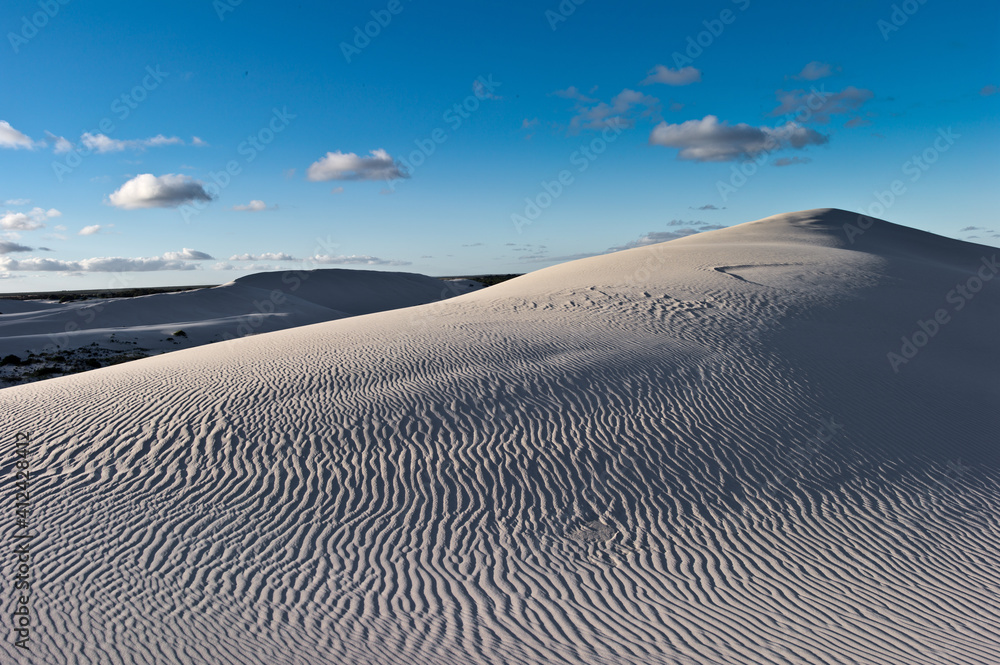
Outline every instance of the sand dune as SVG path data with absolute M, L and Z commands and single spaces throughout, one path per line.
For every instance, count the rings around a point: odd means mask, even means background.
M 70 354 L 67 363 L 86 357 L 106 358 L 110 354 L 127 352 L 147 355 L 363 314 L 435 302 L 469 292 L 481 286 L 470 280 L 443 280 L 412 273 L 332 269 L 256 273 L 213 288 L 127 298 L 101 299 L 64 303 L 9 300 L 0 300 L 0 357 L 13 354 L 24 360 L 30 354 Z M 181 329 L 183 336 L 171 335 Z
M 989 272 L 996 250 L 877 221 L 851 241 L 844 229 L 857 215 L 825 209 L 788 214 L 665 243 L 567 263 L 445 301 L 256 335 L 58 379 L 0 390 L 5 435 L 0 477 L 14 478 L 14 432 L 32 433 L 32 589 L 31 659 L 6 640 L 0 647 L 3 662 L 308 664 L 325 663 L 831 663 L 1000 663 L 1000 525 L 998 283 Z

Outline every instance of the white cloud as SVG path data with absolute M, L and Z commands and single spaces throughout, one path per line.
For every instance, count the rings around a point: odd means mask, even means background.
M 26 135 L 12 127 L 9 122 L 0 120 L 0 148 L 17 149 L 33 149 L 38 145 Z
M 105 225 L 96 224 L 94 225 L 89 225 L 82 228 L 78 233 L 78 235 L 93 235 L 99 233 L 103 229 L 109 228 L 114 226 L 113 224 Z
M 61 216 L 61 212 L 55 209 L 45 210 L 39 207 L 35 207 L 29 213 L 13 212 L 7 211 L 0 219 L 0 228 L 14 230 L 33 230 L 45 227 L 44 220 Z
M 0 241 L 0 254 L 6 254 L 16 252 L 22 252 L 33 251 L 33 248 L 22 245 L 17 243 L 5 241 Z
M 642 85 L 648 85 L 654 83 L 661 83 L 673 86 L 682 86 L 701 81 L 701 76 L 702 72 L 694 67 L 688 66 L 678 69 L 674 69 L 661 65 L 656 65 L 650 72 L 646 79 L 642 80 Z
M 792 122 L 776 127 L 756 127 L 743 123 L 732 125 L 719 121 L 716 116 L 709 115 L 700 120 L 692 120 L 679 124 L 670 124 L 663 122 L 654 129 L 649 138 L 651 144 L 679 149 L 678 158 L 683 160 L 702 161 L 729 161 L 751 159 L 763 153 L 781 149 L 801 149 L 809 145 L 820 145 L 828 142 L 828 137 Z
M 811 61 L 796 75 L 793 78 L 812 81 L 831 76 L 835 72 L 834 67 L 830 64 L 817 61 Z
M 596 103 L 598 100 L 585 95 L 574 86 L 571 86 L 565 89 L 553 91 L 552 95 L 563 98 L 576 100 L 585 104 Z
M 255 263 L 235 266 L 230 263 L 222 262 L 215 264 L 212 268 L 213 270 L 228 271 L 238 270 L 239 271 L 264 271 L 283 270 L 284 268 L 280 266 L 274 265 Z
M 29 199 L 21 198 L 19 199 L 9 199 L 4 202 L 4 205 L 13 206 L 21 206 L 29 204 L 32 201 Z
M 264 261 L 268 260 L 275 261 L 293 261 L 297 259 L 287 253 L 279 252 L 277 253 L 249 254 L 248 253 L 230 256 L 230 261 Z
M 336 187 L 331 190 L 331 194 L 340 194 L 344 192 L 345 191 L 343 186 L 340 186 Z
M 198 147 L 207 147 L 209 144 L 198 136 L 193 136 L 192 138 L 191 145 Z
M 794 114 L 797 120 L 805 121 L 811 119 L 824 124 L 829 122 L 831 115 L 848 113 L 858 110 L 862 105 L 873 97 L 874 93 L 869 90 L 849 86 L 842 91 L 834 93 L 813 89 L 809 91 L 800 89 L 791 91 L 778 90 L 776 95 L 780 103 L 778 107 L 771 112 L 772 116 Z
M 610 103 L 602 102 L 589 106 L 581 97 L 576 105 L 578 113 L 570 120 L 570 131 L 574 133 L 582 129 L 600 130 L 609 127 L 633 127 L 635 118 L 658 115 L 660 108 L 660 102 L 657 98 L 629 89 L 625 89 L 612 99 Z
M 46 131 L 46 134 L 53 144 L 53 150 L 55 154 L 61 154 L 69 152 L 73 150 L 73 143 L 61 136 L 58 136 L 50 132 Z
M 169 260 L 158 257 L 145 258 L 100 257 L 74 261 L 40 258 L 31 258 L 18 261 L 7 258 L 0 258 L 0 270 L 9 271 L 107 272 L 142 272 L 166 270 L 193 270 L 198 268 L 195 264 Z
M 168 174 L 157 177 L 147 173 L 139 175 L 128 181 L 108 197 L 108 203 L 122 209 L 132 209 L 162 207 L 174 207 L 194 201 L 211 201 L 213 197 L 206 191 L 202 182 L 182 174 Z
M 161 134 L 147 139 L 123 140 L 113 139 L 104 134 L 96 134 L 84 133 L 80 138 L 84 146 L 99 153 L 117 152 L 128 149 L 137 150 L 143 150 L 148 147 L 159 147 L 167 145 L 183 145 L 184 141 L 177 137 L 167 137 Z
M 345 180 L 387 180 L 404 178 L 409 177 L 401 172 L 398 165 L 386 151 L 381 149 L 372 150 L 369 157 L 361 157 L 353 153 L 329 152 L 322 158 L 309 166 L 306 178 L 310 181 Z
M 249 204 L 241 205 L 236 205 L 231 209 L 238 211 L 264 211 L 267 207 L 264 201 L 260 200 L 251 200 Z
M 399 266 L 411 265 L 411 261 L 388 260 L 366 255 L 353 255 L 347 256 L 343 255 L 337 256 L 316 255 L 305 260 L 307 261 L 322 264 L 349 265 L 376 265 Z
M 192 261 L 215 260 L 211 255 L 189 248 L 183 248 L 182 252 L 165 252 L 162 258 L 168 261 Z

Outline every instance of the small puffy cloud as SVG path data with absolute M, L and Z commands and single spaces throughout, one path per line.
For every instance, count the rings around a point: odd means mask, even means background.
M 340 186 L 333 188 L 330 193 L 333 194 L 340 194 L 344 192 L 345 191 L 343 186 Z
M 19 199 L 9 199 L 4 201 L 4 205 L 13 206 L 21 206 L 29 204 L 32 201 L 29 199 L 21 198 Z
M 855 117 L 844 124 L 845 128 L 852 128 L 869 126 L 872 124 L 871 120 L 864 118 L 859 117 Z
M 636 117 L 645 117 L 658 114 L 660 110 L 660 104 L 659 99 L 630 89 L 625 89 L 608 102 L 599 102 L 593 105 L 582 103 L 576 103 L 577 115 L 570 120 L 570 132 L 575 133 L 582 129 L 601 130 L 610 127 L 633 127 Z
M 326 156 L 315 162 L 307 168 L 307 180 L 312 181 L 345 180 L 389 180 L 409 177 L 400 170 L 399 166 L 385 150 L 377 149 L 370 152 L 370 157 L 361 157 L 354 153 L 328 152 Z
M 61 136 L 58 136 L 50 132 L 46 132 L 46 134 L 53 145 L 53 150 L 55 154 L 61 154 L 69 152 L 73 150 L 73 143 Z
M 776 127 L 756 127 L 743 123 L 732 125 L 719 121 L 716 116 L 709 115 L 700 120 L 692 120 L 679 124 L 669 124 L 664 121 L 653 130 L 649 139 L 651 144 L 679 149 L 678 159 L 705 162 L 718 161 L 731 161 L 751 159 L 763 153 L 781 149 L 801 149 L 809 145 L 820 145 L 828 142 L 828 137 L 792 122 Z
M 191 145 L 198 147 L 207 147 L 209 144 L 198 136 L 193 136 L 192 138 Z
M 249 254 L 249 253 L 234 255 L 229 258 L 229 261 L 296 261 L 295 257 L 286 253 L 279 252 L 275 253 Z
M 97 234 L 101 231 L 112 227 L 115 225 L 111 224 L 105 225 L 96 224 L 94 225 L 89 225 L 82 228 L 78 233 L 78 235 L 92 235 Z
M 842 91 L 833 93 L 813 87 L 810 91 L 800 89 L 791 91 L 778 90 L 776 94 L 780 105 L 771 112 L 771 116 L 795 115 L 797 119 L 804 121 L 811 119 L 824 124 L 829 122 L 831 115 L 843 114 L 856 111 L 875 95 L 872 91 L 849 86 Z
M 773 166 L 780 167 L 809 163 L 813 160 L 809 158 L 795 156 L 790 158 L 785 157 L 776 159 Z
M 81 137 L 81 141 L 86 148 L 102 153 L 126 150 L 127 145 L 127 141 L 112 139 L 104 134 L 96 134 L 84 133 Z
M 252 200 L 247 204 L 233 206 L 233 210 L 240 211 L 262 211 L 267 209 L 265 202 L 261 200 Z
M 661 65 L 656 65 L 650 72 L 646 79 L 642 80 L 642 85 L 649 85 L 655 83 L 660 83 L 675 86 L 683 86 L 701 81 L 702 72 L 696 68 L 689 66 L 678 69 L 674 69 Z
M 185 175 L 177 174 L 168 174 L 158 177 L 148 173 L 138 175 L 125 183 L 108 197 L 108 203 L 121 209 L 132 209 L 162 207 L 175 207 L 195 201 L 211 201 L 212 197 L 205 189 L 203 183 Z
M 84 133 L 80 138 L 84 146 L 99 153 L 117 152 L 128 149 L 137 150 L 143 150 L 148 147 L 159 147 L 167 145 L 183 145 L 184 141 L 177 137 L 167 137 L 161 134 L 147 139 L 125 140 L 113 139 L 104 134 L 98 134 Z
M 32 248 L 14 242 L 0 241 L 0 254 L 5 254 L 17 252 L 24 252 L 33 251 Z
M 348 256 L 342 255 L 338 256 L 316 255 L 305 260 L 307 261 L 322 264 L 347 265 L 370 265 L 401 266 L 410 265 L 411 263 L 406 261 L 392 260 L 388 260 L 366 255 L 352 255 Z
M 525 118 L 522 122 L 521 128 L 526 130 L 531 129 L 539 125 L 540 121 L 537 117 L 536 118 L 530 119 Z
M 61 216 L 61 212 L 55 209 L 46 210 L 39 207 L 35 207 L 29 213 L 13 212 L 7 211 L 0 219 L 0 229 L 28 231 L 45 227 L 44 221 L 48 219 Z
M 971 226 L 967 226 L 959 230 L 962 232 L 985 231 L 989 230 L 985 227 Z
M 720 210 L 726 208 L 720 208 L 712 204 L 707 204 L 702 206 L 696 207 L 692 207 L 692 209 L 703 210 Z
M 169 261 L 193 261 L 216 260 L 211 255 L 189 248 L 183 248 L 182 252 L 166 252 L 162 258 Z
M 0 120 L 0 148 L 15 149 L 25 149 L 32 150 L 38 145 L 26 135 L 12 127 L 9 122 Z
M 831 76 L 835 71 L 839 71 L 839 67 L 835 69 L 832 64 L 816 61 L 811 61 L 796 75 L 791 78 L 812 81 L 817 80 Z
M 575 86 L 571 86 L 565 89 L 555 91 L 551 94 L 560 98 L 571 99 L 584 103 L 594 103 L 599 101 L 581 93 Z
M 979 94 L 982 96 L 990 96 L 998 94 L 1000 92 L 1000 88 L 996 85 L 992 84 L 988 84 L 981 89 Z

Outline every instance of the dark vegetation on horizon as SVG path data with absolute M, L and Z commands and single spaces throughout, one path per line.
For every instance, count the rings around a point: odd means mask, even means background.
M 484 287 L 488 287 L 523 275 L 524 274 L 496 274 L 494 275 L 455 276 L 455 277 L 448 276 L 438 278 L 443 280 L 454 279 L 470 279 L 482 283 Z

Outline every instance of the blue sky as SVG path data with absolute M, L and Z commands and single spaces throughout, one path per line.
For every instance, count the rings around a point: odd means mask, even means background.
M 199 2 L 143 3 L 7 0 L 0 11 L 0 169 L 0 292 L 220 283 L 260 270 L 331 267 L 400 270 L 442 275 L 529 272 L 561 261 L 806 208 L 838 206 L 956 238 L 998 246 L 1000 5 L 965 1 L 805 3 L 719 0 L 714 2 L 612 4 L 601 0 L 497 3 L 490 6 L 409 0 L 334 3 Z

